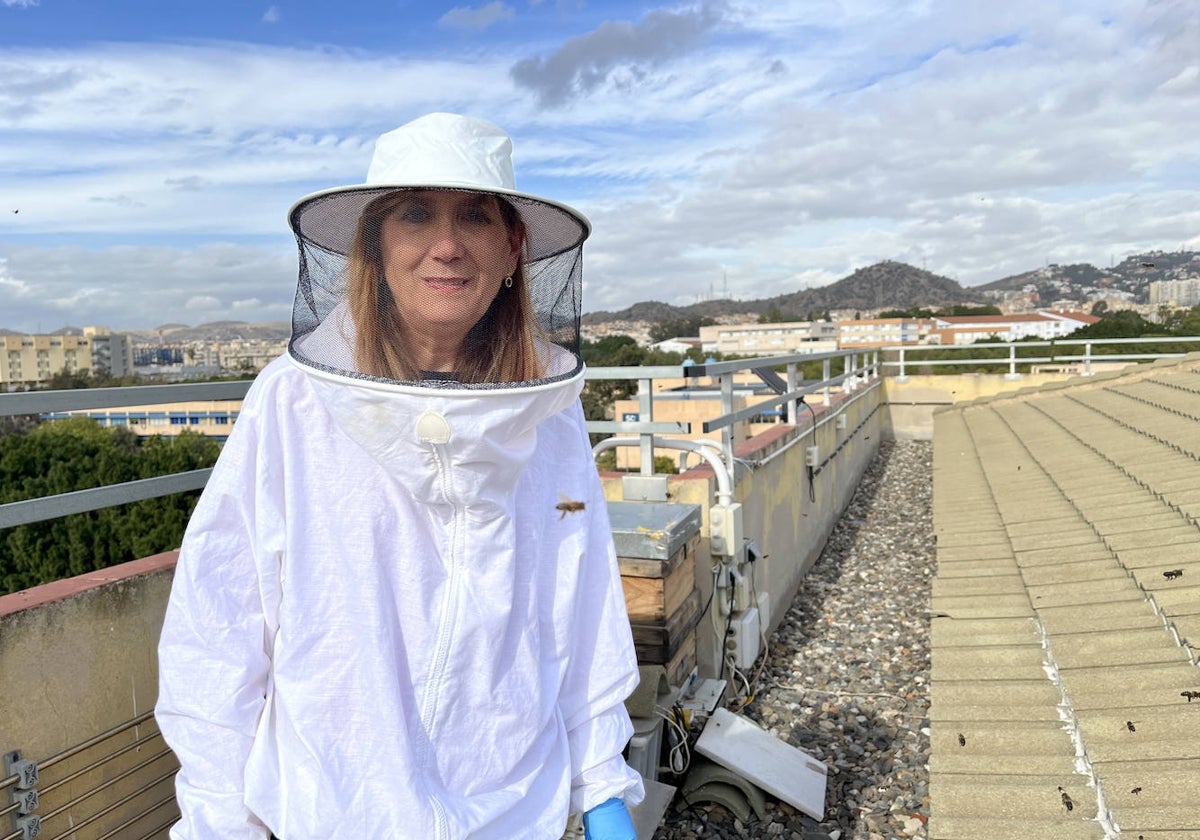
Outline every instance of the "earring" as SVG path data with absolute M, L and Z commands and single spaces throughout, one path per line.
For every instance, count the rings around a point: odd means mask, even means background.
M 513 285 L 513 278 L 511 274 L 504 277 L 504 284 L 505 288 L 511 289 Z

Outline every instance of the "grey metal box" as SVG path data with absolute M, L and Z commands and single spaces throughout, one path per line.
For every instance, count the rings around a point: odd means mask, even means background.
M 695 535 L 699 533 L 701 525 L 701 509 L 699 505 L 674 503 L 609 501 L 607 505 L 617 556 L 665 561 L 671 558 Z

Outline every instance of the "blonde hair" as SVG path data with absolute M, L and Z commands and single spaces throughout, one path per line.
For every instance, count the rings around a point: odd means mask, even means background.
M 406 342 L 398 306 L 384 277 L 380 242 L 382 222 L 405 194 L 397 190 L 373 200 L 361 213 L 348 257 L 348 295 L 351 314 L 356 327 L 355 360 L 358 371 L 372 376 L 403 381 L 418 381 L 422 375 Z M 545 367 L 538 351 L 539 339 L 545 340 L 534 314 L 522 259 L 518 260 L 511 287 L 503 284 L 483 317 L 469 330 L 460 349 L 456 374 L 461 383 L 521 382 L 544 377 Z M 524 226 L 517 211 L 508 201 L 495 196 L 506 229 L 524 236 Z

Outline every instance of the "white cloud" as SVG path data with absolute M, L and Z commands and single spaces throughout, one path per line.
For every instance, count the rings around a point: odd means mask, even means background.
M 413 54 L 221 44 L 106 44 L 59 50 L 0 49 L 0 177 L 5 193 L 4 217 L 5 301 L 18 277 L 28 291 L 1 319 L 50 320 L 37 301 L 69 300 L 78 289 L 94 289 L 86 304 L 116 327 L 196 320 L 187 299 L 211 296 L 217 317 L 286 321 L 294 286 L 295 251 L 287 239 L 285 210 L 308 191 L 362 180 L 376 135 L 428 110 L 453 110 L 492 119 L 513 134 L 518 184 L 581 208 L 594 222 L 585 257 L 586 309 L 618 309 L 649 296 L 684 304 L 717 290 L 753 298 L 835 280 L 879 258 L 902 259 L 973 284 L 1052 262 L 1107 263 L 1132 251 L 1195 245 L 1200 231 L 1200 164 L 1193 139 L 1200 135 L 1200 9 L 1186 0 L 1098 0 L 1083 14 L 1075 3 L 1026 0 L 970 8 L 944 0 L 901 3 L 780 1 L 712 6 L 704 14 L 676 8 L 536 41 L 505 43 L 495 31 L 472 42 Z M 87 249 L 60 247 L 74 236 L 101 243 Z M 519 83 L 509 74 L 514 65 L 528 69 Z
M 279 7 L 275 5 L 270 5 L 263 14 L 262 21 L 263 23 L 272 24 L 279 22 L 282 16 Z
M 0 3 L 7 7 L 26 8 L 36 6 L 39 4 L 39 0 L 0 0 Z
M 511 20 L 515 14 L 514 10 L 507 4 L 496 0 L 478 8 L 466 6 L 453 8 L 441 16 L 438 21 L 438 25 L 445 28 L 479 31 L 485 29 L 502 20 Z

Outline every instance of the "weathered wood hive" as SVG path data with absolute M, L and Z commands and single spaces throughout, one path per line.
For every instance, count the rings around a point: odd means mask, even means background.
M 625 598 L 639 664 L 664 666 L 670 684 L 680 685 L 696 663 L 696 631 L 703 609 L 695 571 L 696 552 L 700 542 L 701 508 L 697 505 L 656 502 L 608 502 L 608 508 Z

